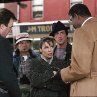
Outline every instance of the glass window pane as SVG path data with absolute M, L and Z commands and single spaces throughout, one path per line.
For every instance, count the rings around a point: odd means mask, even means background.
M 43 7 L 41 6 L 36 6 L 38 7 L 33 7 L 33 11 L 43 11 Z
M 33 0 L 33 5 L 43 5 L 43 0 Z
M 71 6 L 78 3 L 83 3 L 83 0 L 70 0 L 70 6 Z
M 43 0 L 33 0 L 32 2 L 32 6 L 33 18 L 35 19 L 39 19 L 43 18 Z

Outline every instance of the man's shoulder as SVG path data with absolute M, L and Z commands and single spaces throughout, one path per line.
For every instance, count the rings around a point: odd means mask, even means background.
M 30 59 L 32 63 L 39 63 L 40 61 L 39 57 L 34 58 Z
M 0 35 L 0 41 L 2 41 L 7 40 L 7 39 Z
M 38 53 L 31 49 L 30 48 L 29 52 L 32 58 L 36 58 L 40 55 Z
M 96 16 L 91 19 L 92 20 L 97 22 L 97 16 Z

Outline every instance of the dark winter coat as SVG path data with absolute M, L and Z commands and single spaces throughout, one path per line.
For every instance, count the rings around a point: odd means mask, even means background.
M 67 43 L 67 45 L 65 49 L 66 49 L 64 53 L 66 55 L 64 59 L 61 60 L 61 64 L 64 64 L 64 67 L 61 68 L 68 67 L 69 66 L 71 62 L 71 58 L 72 46 L 71 44 Z M 66 89 L 64 89 L 64 93 L 66 90 L 67 96 L 68 94 L 68 97 L 70 96 L 70 84 L 66 86 Z M 56 46 L 54 50 L 54 54 L 55 53 L 57 46 Z
M 65 64 L 61 63 L 63 62 L 59 60 L 55 57 L 54 57 L 52 62 L 53 63 L 49 64 L 44 60 L 42 58 L 32 59 L 30 63 L 31 66 L 30 71 L 28 76 L 30 80 L 32 90 L 31 91 L 31 97 L 68 97 L 66 92 L 68 92 L 65 90 L 68 90 L 68 84 L 65 84 L 61 79 L 54 76 L 53 71 L 57 71 L 65 67 Z
M 20 97 L 20 89 L 19 88 L 17 79 L 13 69 L 13 64 L 12 60 L 13 60 L 12 54 L 12 50 L 10 42 L 5 38 L 1 36 L 0 37 L 0 97 Z M 7 96 L 7 94 L 2 92 L 5 92 L 1 90 L 1 88 L 5 90 L 8 90 L 8 95 L 10 96 Z
M 13 55 L 13 58 L 14 70 L 16 72 L 16 76 L 19 77 L 19 67 L 21 63 L 21 59 L 19 49 L 16 49 L 16 50 Z M 37 56 L 37 55 L 33 50 L 29 49 L 29 59 L 36 58 Z

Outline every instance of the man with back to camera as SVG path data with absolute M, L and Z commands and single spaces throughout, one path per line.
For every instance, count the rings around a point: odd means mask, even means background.
M 77 96 L 75 97 L 81 96 L 86 97 L 96 97 L 97 95 L 97 62 L 97 17 L 91 17 L 91 14 L 87 6 L 83 4 L 75 4 L 74 7 L 73 5 L 69 11 L 70 19 L 73 25 L 76 29 L 74 33 L 73 40 L 72 57 L 70 66 L 61 70 L 61 76 L 62 80 L 66 83 L 71 82 L 71 89 L 70 93 L 71 97 Z
M 72 48 L 71 44 L 68 43 L 68 31 L 69 27 L 66 27 L 62 22 L 58 21 L 57 23 L 53 23 L 52 28 L 52 33 L 51 31 L 50 36 L 53 36 L 57 44 L 54 50 L 54 57 L 55 55 L 57 59 L 58 57 L 59 61 L 60 59 L 63 65 L 64 63 L 63 68 L 64 68 L 68 66 L 69 66 L 69 65 L 71 61 L 71 54 Z M 64 86 L 66 87 L 65 91 L 64 89 L 63 92 L 66 91 L 68 96 L 66 97 L 69 97 L 70 92 L 69 94 L 70 90 L 70 84 Z
M 3 9 L 0 9 L 0 97 L 21 97 L 20 90 L 19 88 L 17 79 L 13 69 L 13 63 L 12 50 L 10 42 L 6 39 L 7 34 L 10 32 L 11 32 L 13 24 L 13 23 L 16 19 L 16 18 L 12 12 L 5 8 L 1 8 Z

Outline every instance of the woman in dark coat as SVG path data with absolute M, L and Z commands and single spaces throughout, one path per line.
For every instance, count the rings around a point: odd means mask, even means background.
M 29 77 L 31 84 L 31 97 L 68 97 L 66 91 L 63 90 L 66 90 L 66 85 L 69 85 L 64 83 L 63 83 L 61 79 L 56 76 L 58 71 L 64 67 L 65 67 L 63 63 L 62 65 L 62 62 L 55 57 L 53 57 L 54 44 L 54 40 L 53 39 L 49 37 L 46 37 L 42 39 L 40 43 L 40 50 L 41 54 L 39 58 L 35 59 L 32 59 L 30 63 L 31 66 L 28 77 Z

